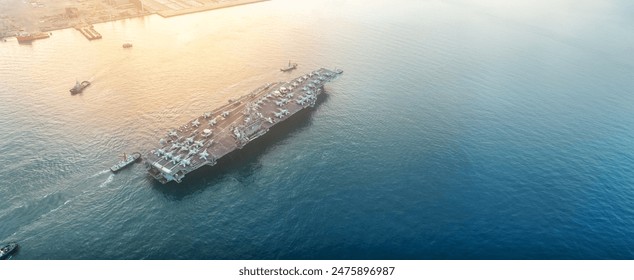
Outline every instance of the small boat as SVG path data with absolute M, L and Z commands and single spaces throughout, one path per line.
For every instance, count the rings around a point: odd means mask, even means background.
M 0 259 L 5 259 L 9 257 L 11 255 L 16 252 L 18 248 L 18 244 L 13 242 L 11 242 L 1 248 L 0 249 Z
M 335 68 L 334 72 L 335 71 L 338 75 L 339 74 L 343 73 L 343 70 L 341 69 Z
M 84 81 L 80 83 L 77 81 L 75 86 L 74 87 L 70 89 L 71 94 L 75 94 L 80 93 L 87 87 L 91 84 L 89 81 Z
M 131 155 L 126 155 L 126 153 L 123 154 L 123 159 L 118 163 L 112 166 L 110 169 L 112 172 L 116 172 L 122 169 L 139 160 L 141 156 L 141 154 L 137 152 L 136 152 Z
M 283 72 L 292 71 L 294 69 L 296 69 L 298 65 L 297 63 L 291 63 L 289 60 L 289 63 L 287 67 L 286 68 L 282 68 L 279 70 Z
M 121 46 L 124 48 L 131 48 L 133 45 L 130 43 L 125 43 Z

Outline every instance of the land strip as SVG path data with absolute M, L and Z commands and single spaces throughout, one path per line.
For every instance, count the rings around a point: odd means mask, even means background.
M 32 33 L 41 31 L 45 32 L 73 27 L 79 30 L 83 27 L 98 23 L 157 14 L 163 17 L 169 17 L 254 3 L 261 2 L 269 0 L 5 0 L 0 2 L 0 38 L 14 36 L 22 32 Z

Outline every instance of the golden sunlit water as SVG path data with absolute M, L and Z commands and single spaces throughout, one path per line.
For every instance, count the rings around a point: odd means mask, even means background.
M 634 175 L 634 125 L 632 7 L 627 1 L 557 1 L 447 0 L 443 1 L 275 0 L 170 18 L 155 16 L 94 24 L 104 39 L 89 41 L 74 29 L 52 31 L 52 37 L 21 46 L 12 37 L 0 44 L 0 243 L 17 240 L 21 248 L 15 259 L 428 259 L 632 258 L 634 241 Z M 216 166 L 189 173 L 181 184 L 160 185 L 138 163 L 114 175 L 108 171 L 123 152 L 146 152 L 155 148 L 168 130 L 269 82 L 285 81 L 321 67 L 343 69 L 345 73 L 325 86 L 325 97 L 315 108 L 287 121 Z M 76 81 L 90 80 L 92 84 L 77 96 L 68 92 Z M 290 60 L 300 65 L 292 73 L 279 72 Z

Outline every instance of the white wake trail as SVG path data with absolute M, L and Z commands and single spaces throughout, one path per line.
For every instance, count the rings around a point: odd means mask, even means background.
M 105 186 L 109 183 L 113 181 L 114 177 L 114 174 L 110 174 L 110 175 L 103 183 L 98 186 L 100 188 L 104 187 Z
M 106 169 L 106 170 L 99 171 L 99 172 L 93 175 L 92 175 L 89 177 L 87 178 L 92 178 L 96 177 L 100 175 L 102 175 L 109 172 L 111 170 Z

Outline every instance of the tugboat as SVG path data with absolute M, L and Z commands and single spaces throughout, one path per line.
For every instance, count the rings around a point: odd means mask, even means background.
M 1 248 L 0 249 L 0 260 L 8 258 L 11 255 L 16 252 L 18 248 L 18 244 L 13 242 L 11 242 Z
M 281 68 L 280 71 L 285 72 L 291 71 L 297 68 L 298 64 L 296 63 L 291 63 L 291 61 L 289 61 L 289 63 L 287 67 L 285 68 Z
M 126 43 L 121 46 L 124 48 L 131 48 L 133 45 L 130 43 Z
M 110 169 L 113 173 L 115 173 L 133 163 L 139 160 L 141 156 L 141 154 L 137 152 L 136 152 L 131 155 L 126 155 L 126 153 L 123 154 L 123 160 L 122 160 L 118 163 L 112 166 Z
M 72 88 L 70 90 L 71 94 L 75 94 L 80 93 L 87 87 L 91 84 L 89 81 L 84 81 L 80 83 L 78 82 L 80 81 L 76 81 L 76 85 Z

